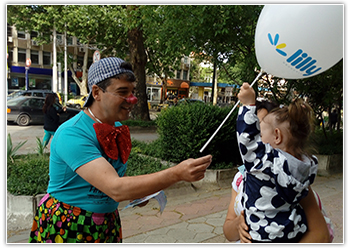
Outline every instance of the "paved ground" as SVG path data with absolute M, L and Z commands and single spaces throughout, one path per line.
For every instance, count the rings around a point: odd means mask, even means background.
M 168 202 L 164 212 L 160 215 L 158 204 L 153 198 L 147 206 L 140 208 L 129 208 L 120 212 L 122 222 L 124 243 L 229 243 L 224 237 L 222 229 L 230 199 L 231 192 L 230 187 L 206 189 L 198 189 L 196 192 L 187 185 L 182 188 L 171 188 L 166 191 Z M 319 194 L 322 200 L 324 206 L 335 227 L 335 238 L 333 243 L 343 243 L 343 174 L 338 174 L 328 177 L 317 177 L 313 187 Z M 25 243 L 28 241 L 29 229 L 18 232 L 7 232 L 7 243 Z M 123 201 L 120 205 L 121 210 L 127 203 Z
M 142 208 L 129 208 L 120 212 L 122 221 L 124 243 L 228 243 L 225 239 L 222 231 L 222 227 L 225 219 L 228 205 L 230 200 L 231 190 L 228 185 L 221 188 L 217 187 L 203 188 L 195 190 L 187 183 L 181 183 L 172 188 L 165 190 L 167 196 L 168 202 L 164 212 L 160 215 L 158 204 L 153 198 L 148 205 Z M 317 177 L 313 187 L 319 194 L 322 200 L 324 206 L 335 227 L 335 238 L 333 243 L 344 243 L 343 231 L 344 216 L 343 207 L 344 202 L 343 195 L 343 174 L 338 174 L 328 177 Z M 19 127 L 15 125 L 7 126 L 7 132 L 11 134 L 14 145 L 20 141 L 28 140 L 24 147 L 18 153 L 35 152 L 36 145 L 35 138 L 37 136 L 41 138 L 43 134 L 42 126 Z M 7 243 L 24 243 L 28 242 L 29 230 L 30 229 L 17 232 L 7 231 Z M 137 132 L 132 132 L 131 136 L 137 139 L 149 141 L 156 139 L 157 135 L 153 133 Z M 121 210 L 127 203 L 123 201 L 120 205 Z

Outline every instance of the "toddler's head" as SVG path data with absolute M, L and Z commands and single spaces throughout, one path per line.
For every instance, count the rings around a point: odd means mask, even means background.
M 308 138 L 314 128 L 314 114 L 312 108 L 305 102 L 301 99 L 297 99 L 288 106 L 274 109 L 263 119 L 260 125 L 261 127 L 261 135 L 263 143 L 269 143 L 272 147 L 281 149 L 300 159 L 302 154 L 308 154 L 305 150 Z

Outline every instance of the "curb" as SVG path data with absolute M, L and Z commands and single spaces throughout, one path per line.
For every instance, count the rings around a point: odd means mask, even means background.
M 45 194 L 39 194 L 35 196 L 16 196 L 11 194 L 7 191 L 7 230 L 14 231 L 18 231 L 28 229 L 32 227 L 33 219 L 35 215 L 38 204 Z M 192 183 L 182 181 L 175 184 L 165 190 L 166 195 L 169 196 L 176 194 L 184 194 L 195 191 L 200 190 L 213 190 L 220 189 L 225 187 L 229 187 L 234 176 L 237 171 L 237 167 L 232 169 L 214 170 L 209 169 L 207 170 L 204 178 L 198 182 Z

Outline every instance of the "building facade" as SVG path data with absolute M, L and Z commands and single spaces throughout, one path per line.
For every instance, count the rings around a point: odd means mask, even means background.
M 163 100 L 170 99 L 170 100 L 176 97 L 179 99 L 184 98 L 189 98 L 190 76 L 190 58 L 186 56 L 181 59 L 181 64 L 179 70 L 175 70 L 174 73 L 175 77 L 167 79 L 167 83 L 163 84 L 162 80 L 160 78 L 153 75 L 146 75 L 146 81 L 148 101 L 152 104 L 150 105 L 155 105 L 159 104 Z
M 31 58 L 31 65 L 28 70 L 29 89 L 53 89 L 52 86 L 53 47 L 52 43 L 50 44 L 39 45 L 34 39 L 39 35 L 36 31 L 28 32 L 19 31 L 13 26 L 7 25 L 7 87 L 8 93 L 25 87 L 25 80 L 26 62 L 27 58 Z M 84 49 L 75 37 L 67 37 L 67 52 L 72 55 L 76 61 L 73 63 L 73 67 L 78 78 L 82 76 L 82 71 L 81 66 L 83 65 Z M 64 83 L 63 79 L 64 75 L 64 65 L 58 64 L 58 92 L 64 92 Z M 68 80 L 69 92 L 73 92 L 75 94 L 79 94 L 79 88 L 71 77 L 71 72 L 68 70 Z M 57 34 L 57 45 L 63 49 L 64 43 L 64 36 L 61 34 Z M 92 52 L 89 51 L 88 68 L 92 63 Z

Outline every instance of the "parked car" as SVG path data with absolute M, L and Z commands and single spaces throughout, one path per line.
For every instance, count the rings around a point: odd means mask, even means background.
M 70 107 L 79 109 L 83 108 L 84 102 L 85 104 L 86 98 L 89 96 L 87 95 L 83 95 L 85 96 L 78 95 L 80 96 L 77 96 L 73 98 L 68 100 L 66 104 L 67 107 Z
M 50 93 L 55 93 L 51 90 L 45 89 L 33 89 L 31 90 L 23 90 L 15 91 L 10 94 L 7 96 L 7 100 L 8 100 L 21 96 L 29 96 L 44 97 L 44 98 Z M 56 93 L 58 101 L 61 105 L 62 103 L 62 99 L 59 93 Z
M 44 124 L 44 114 L 42 110 L 44 104 L 45 98 L 41 97 L 27 96 L 21 96 L 7 101 L 7 122 L 14 122 L 21 126 L 26 126 L 30 124 Z M 60 113 L 60 123 L 64 122 L 71 118 L 81 111 L 70 108 L 66 108 L 66 112 Z M 58 101 L 53 106 L 59 111 L 63 109 L 62 105 Z

